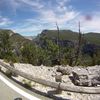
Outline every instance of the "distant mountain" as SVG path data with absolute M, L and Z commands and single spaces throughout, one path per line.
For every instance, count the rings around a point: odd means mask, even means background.
M 60 30 L 59 34 L 60 32 L 60 39 L 64 40 L 68 39 L 66 40 L 77 40 L 78 39 L 78 35 L 77 32 L 74 32 L 70 30 Z M 58 31 L 56 30 L 43 30 L 40 35 L 41 36 L 43 36 L 54 39 L 55 38 L 57 38 Z
M 11 41 L 13 45 L 19 44 L 20 46 L 26 43 L 33 43 L 31 40 L 27 39 L 23 36 L 17 33 L 14 33 L 12 30 L 0 29 L 0 34 L 3 33 L 3 34 L 7 33 L 10 34 L 10 41 Z
M 84 34 L 84 38 L 89 42 L 93 44 L 100 45 L 100 33 L 96 33 L 90 32 L 92 33 L 88 33 Z
M 17 44 L 16 43 L 21 45 L 25 43 L 34 43 L 34 41 L 37 42 L 41 42 L 41 38 L 45 38 L 45 37 L 53 40 L 57 40 L 57 36 L 58 32 L 57 30 L 43 30 L 39 35 L 35 37 L 31 36 L 23 36 L 18 33 L 14 33 L 12 30 L 0 29 L 0 34 L 3 33 L 3 34 L 6 33 L 10 34 L 10 40 L 13 44 Z M 60 30 L 60 40 L 67 42 L 65 40 L 73 42 L 76 42 L 78 39 L 78 33 L 70 30 Z M 90 32 L 91 33 L 87 33 L 83 34 L 83 38 L 85 39 L 87 43 L 93 44 L 100 45 L 100 33 L 96 33 Z M 33 38 L 33 42 L 32 40 Z
M 24 38 L 31 40 L 32 40 L 37 37 L 34 36 L 24 36 Z
M 4 29 L 0 29 L 0 35 L 2 33 L 6 33 L 10 34 L 10 36 L 14 34 L 15 34 L 12 30 Z
M 78 32 L 76 32 L 69 30 L 60 30 L 60 40 L 66 40 L 74 42 L 78 40 Z M 81 36 L 83 36 L 83 40 L 84 38 L 88 43 L 93 44 L 100 45 L 100 33 L 94 33 L 90 32 L 92 33 L 86 33 Z M 56 30 L 44 30 L 40 33 L 42 34 L 40 34 L 36 37 L 35 41 L 40 41 L 40 39 L 45 37 L 51 39 L 55 40 L 54 39 L 56 40 L 57 38 L 58 31 Z

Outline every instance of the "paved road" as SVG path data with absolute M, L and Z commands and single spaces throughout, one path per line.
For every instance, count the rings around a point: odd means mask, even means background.
M 22 99 L 23 100 L 51 100 L 49 99 L 44 97 L 36 94 L 32 92 L 31 92 L 28 90 L 19 85 L 10 79 L 8 78 L 0 72 L 0 100 L 14 100 L 16 98 L 21 97 Z M 7 84 L 9 83 L 13 84 L 10 86 Z M 39 99 L 39 98 L 43 98 L 44 99 Z M 19 91 L 16 91 L 17 90 Z M 29 99 L 30 98 L 32 99 Z
M 0 100 L 13 100 L 18 97 L 24 98 L 22 99 L 25 100 L 29 100 L 18 93 L 8 86 L 7 87 L 6 83 L 4 83 L 0 78 Z M 0 74 L 1 75 L 4 77 L 1 73 Z

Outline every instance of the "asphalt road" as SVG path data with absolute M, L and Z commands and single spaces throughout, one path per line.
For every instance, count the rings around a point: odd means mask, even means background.
M 7 87 L 6 83 L 4 83 L 0 78 L 0 100 L 14 100 L 16 98 L 21 97 L 22 99 L 23 100 L 29 100 L 18 93 L 8 86 Z M 0 72 L 0 76 L 1 74 L 4 78 L 4 74 L 3 76 Z
M 22 100 L 51 100 L 47 98 L 46 98 L 42 96 L 29 91 L 29 90 L 26 89 L 13 81 L 5 76 L 5 75 L 0 72 L 0 100 L 15 100 L 15 98 L 22 98 Z M 10 83 L 14 85 L 15 86 L 9 86 L 8 83 Z M 18 90 L 19 88 L 19 92 L 15 90 Z M 30 96 L 31 99 L 29 99 Z M 40 98 L 42 99 L 39 99 Z

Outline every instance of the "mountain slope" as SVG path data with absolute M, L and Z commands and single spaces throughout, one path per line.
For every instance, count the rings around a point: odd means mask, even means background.
M 92 33 L 88 33 L 83 36 L 86 38 L 87 42 L 89 42 L 95 44 L 100 45 L 100 33 L 94 33 L 90 32 Z
M 78 40 L 78 33 L 76 32 L 74 32 L 70 30 L 60 30 L 60 39 L 62 40 L 66 40 L 73 41 L 73 42 Z M 85 33 L 87 34 L 83 34 L 83 38 L 89 43 L 93 44 L 100 45 L 100 33 Z M 42 34 L 39 34 L 35 40 L 38 41 L 39 41 L 40 38 L 44 38 L 45 37 L 51 39 L 57 39 L 57 37 L 58 31 L 56 30 L 45 30 L 40 33 Z
M 20 44 L 18 45 L 22 45 L 26 43 L 34 43 L 30 40 L 25 38 L 21 35 L 17 33 L 14 33 L 12 30 L 0 29 L 0 34 L 5 34 L 6 33 L 10 35 L 10 40 L 13 45 Z
M 66 40 L 76 40 L 78 36 L 78 34 L 77 33 L 70 30 L 60 30 L 60 39 L 64 40 L 68 39 Z M 49 38 L 57 38 L 58 31 L 56 30 L 46 30 L 42 31 L 41 35 L 44 35 Z M 76 33 L 76 34 L 75 35 L 75 33 Z

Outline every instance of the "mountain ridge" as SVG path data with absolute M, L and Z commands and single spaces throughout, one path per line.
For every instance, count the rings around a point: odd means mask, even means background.
M 40 37 L 46 37 L 50 39 L 57 39 L 57 35 L 58 31 L 56 30 L 44 30 L 39 34 L 35 37 L 33 36 L 24 36 L 18 33 L 16 33 L 9 29 L 0 29 L 0 33 L 9 33 L 11 37 L 11 40 L 14 41 L 22 43 L 23 41 L 32 42 L 36 41 L 40 39 Z M 70 30 L 61 30 L 59 31 L 60 35 L 60 39 L 62 40 L 77 41 L 78 39 L 78 32 L 77 32 Z M 100 33 L 90 32 L 82 34 L 88 43 L 99 45 L 100 45 Z
M 76 41 L 78 40 L 78 32 L 75 32 L 71 30 L 60 30 L 59 33 L 59 38 L 62 40 Z M 82 37 L 89 43 L 93 44 L 100 45 L 100 33 L 89 32 L 87 33 L 82 34 Z M 58 31 L 56 30 L 44 30 L 35 38 L 39 40 L 40 37 L 46 37 L 50 39 L 57 39 Z

